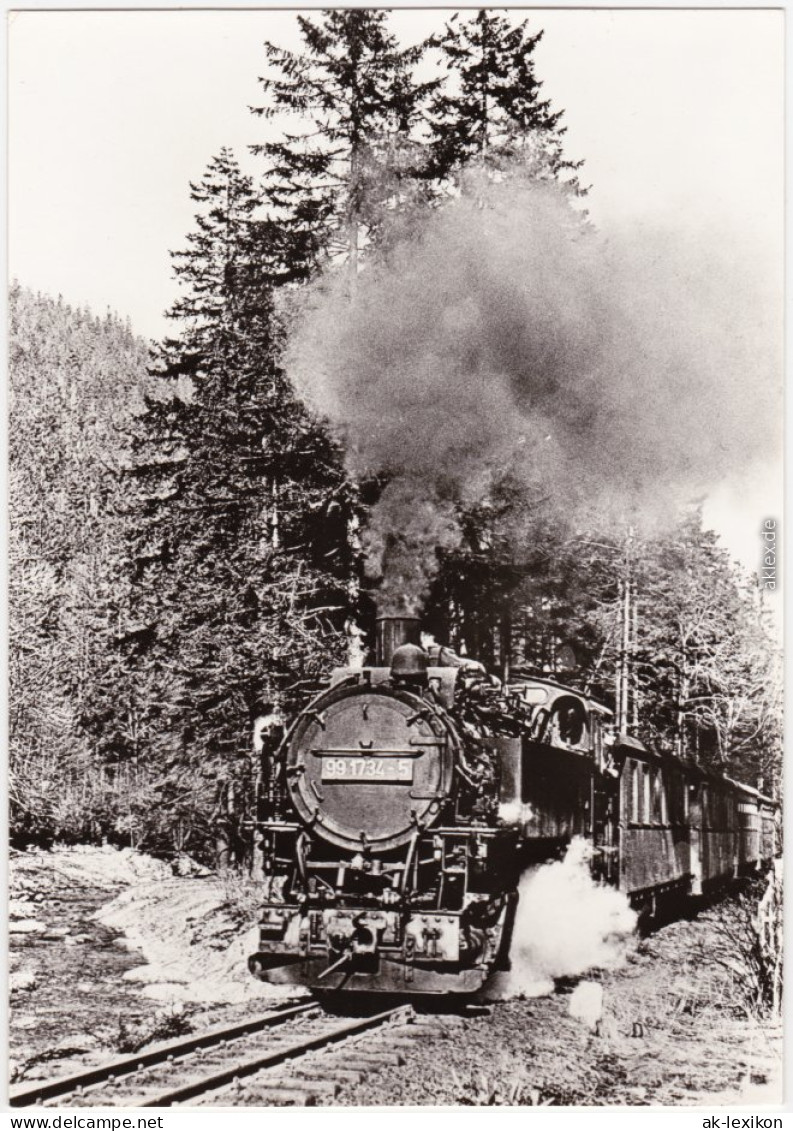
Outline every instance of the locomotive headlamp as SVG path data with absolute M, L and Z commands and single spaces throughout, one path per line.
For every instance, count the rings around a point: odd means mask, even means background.
M 353 857 L 349 863 L 348 867 L 352 870 L 367 872 L 372 872 L 377 875 L 381 872 L 380 862 L 373 862 L 369 857 L 357 852 Z M 375 863 L 378 865 L 375 868 Z

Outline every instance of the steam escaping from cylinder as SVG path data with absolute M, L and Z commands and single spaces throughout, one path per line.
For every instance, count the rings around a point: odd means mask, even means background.
M 489 995 L 502 998 L 543 996 L 553 991 L 555 978 L 576 976 L 594 968 L 613 969 L 624 961 L 628 941 L 635 929 L 637 918 L 624 894 L 594 881 L 589 868 L 591 845 L 582 838 L 574 838 L 563 859 L 527 871 L 521 879 L 511 952 L 511 971 L 496 976 Z
M 351 473 L 376 476 L 386 484 L 364 534 L 370 574 L 382 577 L 381 613 L 417 612 L 438 563 L 438 550 L 453 550 L 461 541 L 460 509 L 486 503 L 498 483 L 509 482 L 527 498 L 527 514 L 542 507 L 545 524 L 589 529 L 664 524 L 679 506 L 780 450 L 781 304 L 776 276 L 754 246 L 744 255 L 730 232 L 588 230 L 555 186 L 484 185 L 476 199 L 462 198 L 432 213 L 378 263 L 366 265 L 351 294 L 346 275 L 328 275 L 306 297 L 285 359 L 289 374 L 304 397 L 335 426 L 345 445 Z M 527 535 L 515 521 L 504 536 L 518 541 Z

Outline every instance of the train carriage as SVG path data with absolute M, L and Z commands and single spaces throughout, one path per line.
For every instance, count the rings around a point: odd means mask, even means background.
M 779 806 L 772 798 L 758 794 L 758 804 L 760 815 L 761 832 L 760 839 L 760 865 L 767 866 L 773 860 L 777 849 L 778 835 L 778 825 L 780 817 Z
M 737 869 L 740 874 L 749 874 L 759 867 L 762 856 L 762 821 L 760 807 L 760 797 L 758 791 L 742 784 L 730 781 L 732 787 L 737 816 L 738 832 L 737 857 Z
M 654 900 L 661 894 L 689 889 L 692 877 L 689 802 L 686 769 L 677 759 L 652 752 L 636 739 L 622 737 L 618 749 L 622 750 L 619 829 L 620 833 L 620 854 L 619 887 L 635 901 L 645 896 Z
M 725 778 L 733 790 L 737 809 L 738 835 L 738 853 L 737 868 L 740 875 L 750 875 L 758 871 L 773 859 L 776 837 L 777 805 L 772 799 L 765 796 L 757 789 Z

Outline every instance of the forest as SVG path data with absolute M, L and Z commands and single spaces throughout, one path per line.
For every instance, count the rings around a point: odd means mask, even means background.
M 564 114 L 544 99 L 533 56 L 543 33 L 488 9 L 439 18 L 439 32 L 415 47 L 400 46 L 382 9 L 339 9 L 299 16 L 301 51 L 265 45 L 260 105 L 252 110 L 250 142 L 261 172 L 252 178 L 225 147 L 190 188 L 196 223 L 171 258 L 180 296 L 168 313 L 173 335 L 147 344 L 119 316 L 97 316 L 14 284 L 10 294 L 9 563 L 9 706 L 11 837 L 16 845 L 106 841 L 162 853 L 211 854 L 219 792 L 249 764 L 253 722 L 264 714 L 288 720 L 351 647 L 372 645 L 376 608 L 414 611 L 437 637 L 499 672 L 544 674 L 601 698 L 644 740 L 779 796 L 781 772 L 781 656 L 757 577 L 738 566 L 702 520 L 708 478 L 736 458 L 738 426 L 712 413 L 712 405 L 757 371 L 757 358 L 714 321 L 714 357 L 694 366 L 685 335 L 652 330 L 654 298 L 635 299 L 630 265 L 603 244 L 588 211 L 585 156 L 566 153 Z

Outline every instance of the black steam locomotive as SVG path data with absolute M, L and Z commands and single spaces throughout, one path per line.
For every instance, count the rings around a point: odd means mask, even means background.
M 252 974 L 266 981 L 307 985 L 319 991 L 474 994 L 481 991 L 492 974 L 507 968 L 519 878 L 525 868 L 557 856 L 576 835 L 590 841 L 593 873 L 646 906 L 669 893 L 698 894 L 772 858 L 776 803 L 754 791 L 667 755 L 654 754 L 636 739 L 614 731 L 611 712 L 586 696 L 545 679 L 494 680 L 479 666 L 438 648 L 434 658 L 418 646 L 415 618 L 379 618 L 377 666 L 335 670 L 328 686 L 297 718 L 275 756 L 264 758 L 257 790 L 254 855 L 265 892 L 258 951 L 248 959 Z

